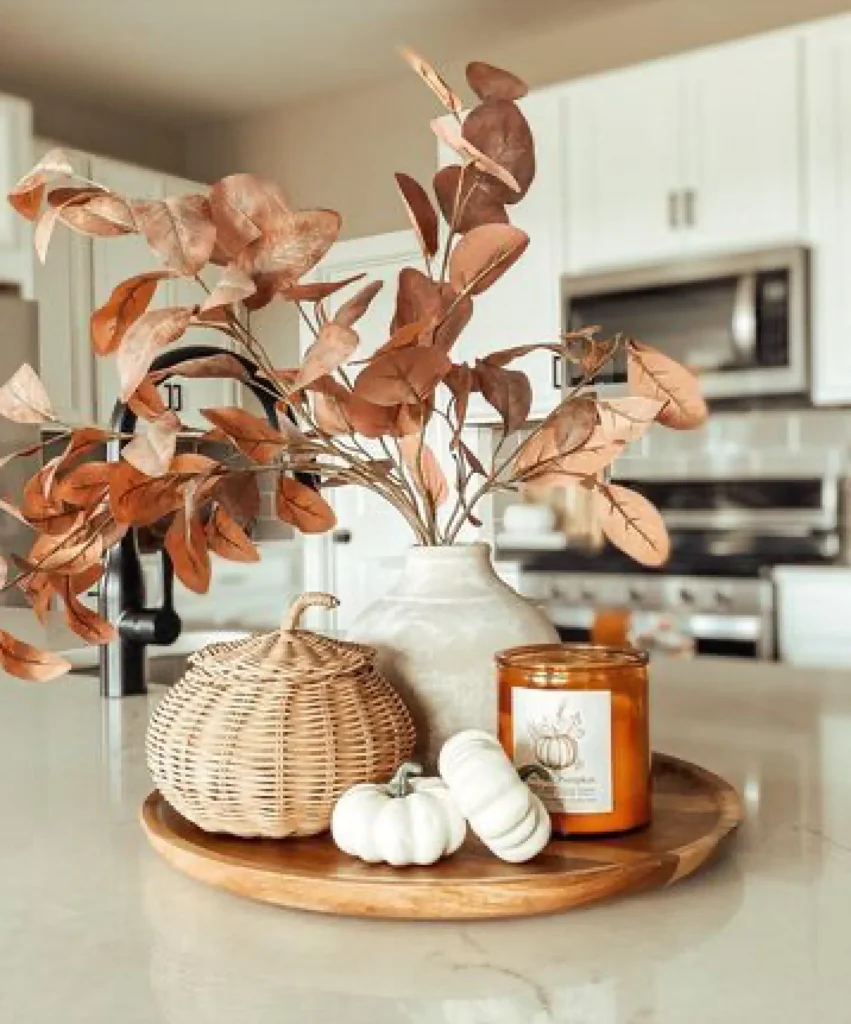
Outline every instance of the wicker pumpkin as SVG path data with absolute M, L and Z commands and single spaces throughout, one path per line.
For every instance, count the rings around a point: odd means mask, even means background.
M 303 594 L 289 610 L 278 632 L 208 646 L 190 657 L 186 674 L 160 701 L 149 724 L 146 745 L 148 767 L 161 794 L 180 814 L 206 831 L 272 838 L 319 833 L 329 828 L 333 807 L 342 793 L 356 783 L 386 781 L 412 753 L 415 739 L 411 716 L 395 691 L 376 669 L 373 648 L 329 638 L 298 628 L 300 616 L 308 606 L 337 607 L 337 600 L 326 594 Z

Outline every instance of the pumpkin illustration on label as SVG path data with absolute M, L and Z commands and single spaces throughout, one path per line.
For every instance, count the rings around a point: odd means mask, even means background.
M 581 768 L 579 740 L 585 736 L 581 712 L 570 713 L 567 705 L 563 702 L 554 718 L 543 718 L 537 721 L 530 722 L 528 727 L 535 758 L 544 767 L 554 771 L 561 771 L 573 768 Z

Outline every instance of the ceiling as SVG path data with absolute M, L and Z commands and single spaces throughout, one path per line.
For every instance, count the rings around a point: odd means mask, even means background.
M 436 61 L 448 60 L 516 32 L 533 32 L 604 2 L 600 0 L 230 0 L 71 0 L 0 0 L 0 88 L 25 95 L 50 96 L 177 123 L 238 116 L 393 75 L 400 69 L 396 46 L 404 42 Z

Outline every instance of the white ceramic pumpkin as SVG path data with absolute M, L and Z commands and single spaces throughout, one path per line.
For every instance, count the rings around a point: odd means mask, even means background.
M 500 859 L 513 863 L 521 863 L 531 859 L 543 850 L 550 838 L 551 826 L 549 814 L 540 799 L 523 781 L 495 737 L 481 730 L 466 730 L 455 735 L 444 744 L 439 757 L 439 771 L 458 807 L 482 842 Z
M 466 823 L 444 783 L 439 778 L 417 778 L 423 769 L 418 765 L 407 763 L 401 766 L 389 784 L 358 784 L 341 796 L 332 813 L 331 830 L 333 841 L 343 852 L 370 863 L 387 863 L 395 866 L 414 865 L 429 865 L 456 852 L 466 837 Z

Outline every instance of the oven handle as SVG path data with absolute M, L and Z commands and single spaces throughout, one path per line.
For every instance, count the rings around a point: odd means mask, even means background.
M 753 272 L 740 275 L 737 283 L 731 321 L 731 340 L 740 365 L 755 366 L 757 349 L 757 276 Z

